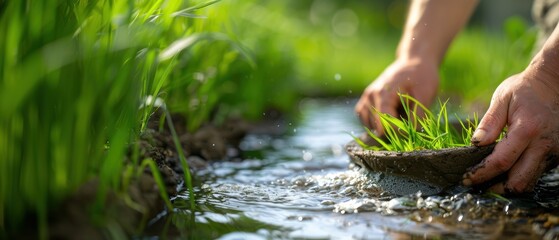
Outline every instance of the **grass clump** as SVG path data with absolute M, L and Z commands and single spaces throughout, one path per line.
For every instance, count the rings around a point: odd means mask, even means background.
M 378 142 L 380 146 L 369 146 L 362 141 L 356 138 L 357 142 L 366 149 L 375 150 L 397 151 L 434 150 L 453 147 L 469 146 L 471 137 L 478 123 L 476 114 L 473 119 L 465 122 L 456 117 L 462 129 L 456 129 L 448 114 L 447 105 L 448 101 L 443 102 L 439 101 L 439 110 L 434 113 L 417 100 L 410 96 L 405 94 L 399 94 L 403 108 L 403 116 L 395 117 L 388 114 L 379 112 L 373 108 L 374 114 L 378 115 L 385 133 L 385 137 L 380 137 L 366 127 L 367 134 L 373 139 Z M 418 110 L 424 111 L 424 116 L 420 116 Z
M 290 110 L 299 96 L 292 90 L 294 79 L 293 60 L 290 55 L 276 49 L 289 49 L 285 43 L 255 29 L 246 19 L 231 17 L 231 12 L 241 16 L 247 13 L 240 10 L 258 5 L 257 1 L 179 0 L 154 1 L 140 0 L 96 0 L 80 1 L 58 0 L 26 1 L 0 1 L 0 32 L 4 33 L 0 41 L 0 77 L 0 192 L 0 239 L 20 230 L 30 215 L 37 220 L 38 238 L 45 239 L 49 237 L 48 220 L 57 206 L 84 183 L 93 179 L 99 179 L 98 203 L 90 209 L 92 218 L 101 219 L 106 212 L 101 203 L 109 191 L 126 196 L 128 183 L 146 168 L 151 169 L 158 185 L 163 186 L 152 159 L 138 159 L 137 148 L 131 163 L 123 161 L 130 145 L 137 141 L 158 106 L 149 99 L 163 99 L 165 114 L 184 172 L 185 184 L 192 193 L 188 164 L 182 151 L 177 131 L 185 129 L 193 133 L 203 124 L 218 123 L 230 117 L 260 118 L 266 109 Z M 184 116 L 185 126 L 175 129 L 170 118 L 170 113 Z M 161 196 L 168 201 L 169 196 L 161 189 Z M 191 196 L 191 207 L 195 199 Z

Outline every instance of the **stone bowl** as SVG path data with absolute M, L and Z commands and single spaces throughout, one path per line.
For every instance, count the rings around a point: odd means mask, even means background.
M 408 152 L 378 151 L 368 150 L 364 149 L 354 141 L 346 145 L 346 151 L 349 155 L 353 163 L 367 170 L 384 190 L 394 194 L 401 195 L 412 194 L 418 191 L 428 195 L 436 194 L 447 188 L 454 186 L 460 183 L 463 175 L 469 168 L 474 166 L 479 163 L 492 152 L 495 144 L 481 147 L 472 146 L 451 148 L 438 150 L 420 150 Z
M 424 195 L 433 195 L 443 192 L 450 193 L 467 190 L 461 184 L 463 174 L 471 167 L 476 165 L 492 152 L 496 144 L 480 147 L 473 146 L 450 148 L 438 150 L 421 150 L 408 152 L 376 151 L 363 149 L 357 142 L 353 141 L 346 145 L 346 150 L 352 162 L 362 168 L 368 176 L 386 192 L 396 195 L 405 195 L 414 194 L 420 191 Z M 554 209 L 559 208 L 559 171 L 559 156 L 550 155 L 548 161 L 553 162 L 552 167 L 539 178 L 531 197 L 541 206 Z M 369 145 L 377 144 L 369 138 L 361 138 Z

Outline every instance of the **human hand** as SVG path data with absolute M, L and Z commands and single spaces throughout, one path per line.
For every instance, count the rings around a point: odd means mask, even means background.
M 559 154 L 559 76 L 552 67 L 544 67 L 543 61 L 539 62 L 535 61 L 524 72 L 510 77 L 500 84 L 493 95 L 489 109 L 481 121 L 471 140 L 474 145 L 481 146 L 487 145 L 496 141 L 504 127 L 509 128 L 504 138 L 498 142 L 493 152 L 480 163 L 464 175 L 463 184 L 467 186 L 483 183 L 505 173 L 507 177 L 505 181 L 492 186 L 491 190 L 498 193 L 521 193 L 531 191 L 544 171 L 550 167 L 557 166 L 557 158 Z
M 436 95 L 439 82 L 438 69 L 438 65 L 436 62 L 423 59 L 413 59 L 411 60 L 397 60 L 387 67 L 381 75 L 365 89 L 355 107 L 355 111 L 363 124 L 369 128 L 376 131 L 378 135 L 383 135 L 383 131 L 379 116 L 372 111 L 374 107 L 377 111 L 395 116 L 399 115 L 398 109 L 401 109 L 401 102 L 398 93 L 404 93 L 413 97 L 426 106 L 430 106 Z M 423 114 L 421 108 L 417 108 L 419 117 Z

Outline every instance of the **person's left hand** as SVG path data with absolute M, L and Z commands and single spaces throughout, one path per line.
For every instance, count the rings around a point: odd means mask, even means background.
M 493 152 L 480 163 L 464 175 L 463 184 L 467 186 L 483 183 L 505 173 L 507 177 L 504 182 L 495 184 L 490 189 L 498 193 L 521 193 L 531 191 L 539 178 L 547 168 L 557 166 L 557 158 L 559 154 L 559 75 L 553 70 L 545 69 L 543 63 L 533 63 L 524 71 L 505 80 L 497 89 L 493 95 L 489 109 L 481 121 L 472 138 L 472 144 L 482 146 L 495 142 L 505 127 L 509 128 L 504 138 L 498 142 Z

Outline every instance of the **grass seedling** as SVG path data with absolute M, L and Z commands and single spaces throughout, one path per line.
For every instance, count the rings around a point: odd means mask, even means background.
M 505 197 L 500 194 L 496 193 L 492 191 L 487 191 L 484 195 L 490 198 L 493 198 L 507 203 L 511 203 L 512 201 L 509 199 Z
M 477 124 L 477 116 L 474 115 L 473 122 L 469 120 L 465 123 L 460 120 L 458 120 L 462 128 L 460 132 L 454 128 L 448 117 L 447 101 L 443 102 L 439 101 L 439 108 L 438 112 L 434 113 L 417 100 L 410 96 L 405 94 L 399 94 L 404 112 L 402 117 L 396 117 L 378 111 L 373 108 L 373 114 L 377 114 L 380 118 L 380 121 L 385 133 L 385 137 L 380 137 L 367 128 L 366 129 L 369 136 L 379 143 L 380 146 L 368 146 L 358 139 L 356 139 L 361 146 L 367 149 L 376 150 L 399 151 L 409 151 L 430 149 L 434 150 L 453 147 L 470 146 L 470 139 Z M 419 112 L 423 112 L 422 116 Z

